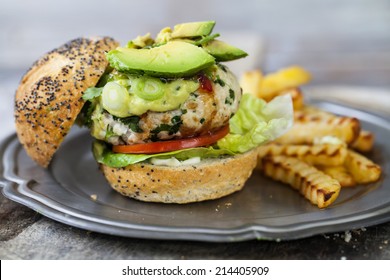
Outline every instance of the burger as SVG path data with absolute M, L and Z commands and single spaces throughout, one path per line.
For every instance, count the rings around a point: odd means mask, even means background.
M 184 23 L 162 29 L 154 39 L 148 34 L 135 38 L 122 47 L 112 38 L 106 37 L 76 39 L 48 53 L 35 63 L 22 79 L 16 93 L 15 104 L 15 118 L 17 134 L 29 156 L 42 166 L 47 167 L 59 146 L 75 121 L 89 128 L 94 141 L 92 149 L 94 157 L 111 187 L 121 194 L 142 201 L 170 203 L 187 203 L 220 198 L 242 189 L 257 163 L 257 147 L 283 134 L 292 125 L 292 104 L 289 96 L 278 97 L 268 103 L 249 94 L 243 94 L 237 79 L 224 62 L 246 57 L 247 52 L 216 39 L 220 34 L 213 34 L 214 21 Z

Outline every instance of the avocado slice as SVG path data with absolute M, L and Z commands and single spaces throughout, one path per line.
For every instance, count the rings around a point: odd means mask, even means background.
M 142 49 L 118 48 L 107 53 L 106 56 L 111 66 L 119 71 L 131 73 L 147 74 L 151 76 L 164 77 L 179 77 L 190 76 L 205 68 L 209 67 L 215 63 L 215 58 L 204 50 L 203 49 L 192 44 L 180 41 L 170 41 L 165 44 L 154 48 Z
M 143 36 L 138 36 L 134 39 L 128 42 L 126 46 L 128 48 L 144 48 L 144 47 L 152 45 L 154 42 L 155 41 L 151 38 L 150 33 L 148 33 Z
M 174 28 L 172 32 L 172 38 L 190 38 L 195 37 L 206 36 L 210 34 L 215 24 L 215 21 L 206 21 L 202 22 L 195 22 L 185 23 L 179 24 L 174 26 Z
M 217 61 L 228 61 L 238 59 L 244 57 L 246 57 L 248 54 L 244 51 L 238 48 L 228 44 L 222 41 L 214 39 L 203 46 L 203 49 L 216 58 Z

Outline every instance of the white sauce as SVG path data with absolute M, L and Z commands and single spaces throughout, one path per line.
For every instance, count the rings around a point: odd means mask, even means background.
M 190 158 L 186 160 L 182 161 L 180 161 L 174 157 L 172 157 L 168 159 L 163 159 L 153 158 L 150 160 L 153 165 L 167 166 L 171 167 L 175 167 L 189 165 L 193 165 L 199 163 L 200 163 L 201 160 L 200 157 L 196 157 Z

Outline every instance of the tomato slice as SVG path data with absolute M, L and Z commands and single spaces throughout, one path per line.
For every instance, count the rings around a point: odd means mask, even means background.
M 221 129 L 215 132 L 210 132 L 209 134 L 191 138 L 172 140 L 153 142 L 140 144 L 128 145 L 117 145 L 113 146 L 113 152 L 120 153 L 148 154 L 166 152 L 178 150 L 182 149 L 198 147 L 211 145 L 228 134 L 229 132 L 229 126 L 226 126 Z

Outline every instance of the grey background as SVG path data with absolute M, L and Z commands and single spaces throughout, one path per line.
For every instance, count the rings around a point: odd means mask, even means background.
M 274 0 L 190 0 L 109 0 L 105 1 L 81 0 L 54 1 L 48 0 L 24 1 L 20 0 L 0 0 L 0 71 L 23 71 L 38 57 L 47 51 L 77 36 L 111 35 L 123 43 L 138 35 L 150 32 L 154 35 L 163 27 L 182 22 L 215 19 L 217 23 L 215 31 L 227 35 L 235 35 L 234 43 L 248 47 L 251 56 L 246 59 L 269 72 L 293 64 L 303 65 L 314 74 L 314 83 L 336 83 L 385 86 L 390 86 L 390 0 L 294 0 L 290 1 Z M 262 57 L 257 55 L 259 48 L 253 49 L 254 43 L 259 44 L 258 38 L 261 42 Z

